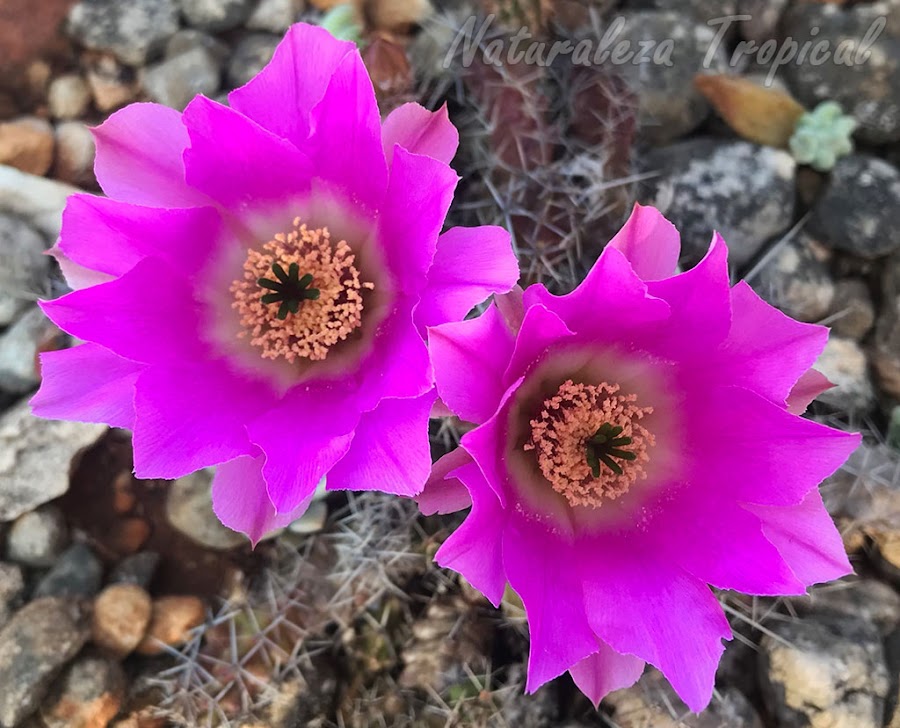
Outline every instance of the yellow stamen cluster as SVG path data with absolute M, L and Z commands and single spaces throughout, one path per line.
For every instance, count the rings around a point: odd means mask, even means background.
M 639 421 L 653 411 L 653 407 L 639 407 L 634 394 L 619 394 L 620 386 L 604 382 L 597 385 L 579 384 L 567 379 L 559 388 L 556 394 L 544 400 L 539 417 L 530 421 L 531 437 L 523 449 L 534 451 L 540 470 L 553 489 L 565 497 L 572 506 L 600 507 L 606 500 L 614 500 L 627 493 L 636 480 L 646 478 L 644 466 L 649 460 L 648 450 L 656 443 L 654 437 Z M 626 449 L 633 454 L 633 459 L 616 461 L 621 473 L 603 466 L 596 478 L 585 454 L 590 440 L 604 424 L 621 429 L 619 437 L 631 439 Z
M 363 291 L 374 289 L 374 283 L 361 281 L 359 272 L 354 265 L 355 255 L 346 241 L 332 242 L 328 228 L 310 229 L 296 217 L 292 232 L 278 234 L 258 249 L 249 249 L 243 268 L 243 278 L 232 283 L 230 290 L 234 297 L 232 305 L 238 312 L 242 329 L 238 335 L 260 350 L 263 358 L 272 359 L 282 358 L 291 363 L 299 359 L 324 360 L 333 346 L 349 337 L 362 324 Z M 297 312 L 278 319 L 279 304 L 262 303 L 262 296 L 272 292 L 259 286 L 259 279 L 273 278 L 273 267 L 276 263 L 286 272 L 292 263 L 297 265 L 301 274 L 313 276 L 311 287 L 320 291 L 317 299 L 303 301 Z

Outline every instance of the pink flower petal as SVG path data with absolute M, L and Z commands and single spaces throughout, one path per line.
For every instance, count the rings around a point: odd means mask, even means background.
M 568 543 L 541 523 L 529 520 L 515 512 L 510 512 L 503 534 L 503 562 L 508 581 L 523 602 L 528 620 L 530 643 L 526 691 L 533 692 L 543 684 L 568 670 L 582 660 L 597 651 L 597 640 L 585 613 L 585 602 L 580 575 L 576 569 L 560 567 L 574 563 L 576 547 Z
M 685 418 L 695 435 L 688 457 L 693 458 L 706 489 L 712 492 L 728 482 L 729 495 L 737 501 L 767 505 L 792 505 L 800 503 L 812 489 L 842 465 L 859 443 L 859 435 L 842 432 L 794 415 L 759 395 L 739 387 L 712 387 L 698 397 L 685 402 Z M 715 447 L 709 447 L 709 439 L 715 436 Z
M 31 400 L 32 412 L 39 417 L 101 423 L 128 429 L 133 428 L 135 383 L 144 366 L 122 358 L 95 344 L 86 343 L 70 349 L 41 353 L 41 387 Z
M 431 414 L 431 418 L 434 419 L 449 417 L 453 416 L 454 414 L 438 396 L 433 404 Z
M 432 264 L 439 234 L 442 228 L 458 178 L 455 172 L 447 165 L 431 158 L 414 154 L 398 147 L 391 167 L 387 193 L 378 223 L 378 238 L 396 287 L 408 295 L 417 295 L 425 287 L 427 273 Z
M 344 57 L 356 50 L 352 43 L 338 40 L 324 28 L 299 22 L 290 28 L 276 50 L 268 65 L 245 85 L 231 92 L 228 97 L 230 106 L 270 131 L 302 148 L 310 132 L 309 117 L 312 110 L 324 95 L 330 81 Z
M 664 301 L 655 299 L 648 295 L 647 286 L 633 271 L 629 262 L 619 250 L 607 246 L 582 283 L 572 292 L 563 296 L 553 296 L 541 285 L 530 286 L 524 293 L 525 314 L 532 306 L 541 305 L 554 312 L 574 334 L 589 338 L 598 344 L 613 343 L 621 346 L 633 341 L 641 341 L 658 335 L 658 325 L 669 317 L 669 307 Z
M 665 301 L 670 306 L 671 314 L 664 331 L 658 332 L 647 344 L 649 350 L 661 356 L 681 360 L 708 358 L 712 350 L 723 342 L 728 333 L 732 322 L 730 285 L 727 260 L 727 246 L 719 234 L 715 233 L 707 254 L 695 267 L 679 275 L 649 283 L 647 287 L 649 294 Z
M 328 472 L 349 450 L 359 416 L 358 410 L 347 405 L 346 397 L 337 391 L 311 388 L 300 386 L 289 392 L 279 404 L 250 422 L 247 428 L 252 441 L 257 444 L 266 456 L 263 471 L 269 496 L 278 514 L 293 511 L 314 492 L 319 482 Z
M 730 589 L 749 594 L 768 596 L 805 594 L 805 585 L 798 580 L 778 551 L 765 536 L 760 519 L 733 501 L 734 495 L 721 492 L 721 480 L 713 480 L 708 487 L 683 486 L 680 494 L 667 493 L 659 515 L 650 527 L 658 544 L 659 552 L 669 554 L 671 559 L 699 580 L 722 589 Z M 706 474 L 694 474 L 694 480 L 702 481 Z M 804 524 L 798 523 L 796 528 L 801 529 Z
M 628 260 L 637 275 L 646 282 L 670 277 L 675 273 L 680 251 L 680 236 L 676 228 L 655 207 L 643 206 L 636 203 L 631 214 L 623 227 L 607 245 L 620 251 Z
M 212 483 L 213 510 L 223 525 L 233 530 L 246 534 L 255 547 L 267 533 L 285 527 L 298 518 L 305 512 L 314 494 L 313 492 L 292 511 L 278 514 L 267 495 L 266 484 L 262 476 L 263 457 L 243 456 L 217 466 Z
M 285 204 L 308 195 L 313 167 L 309 159 L 292 144 L 270 132 L 234 110 L 198 95 L 184 110 L 183 119 L 190 138 L 190 148 L 185 151 L 184 158 L 187 179 L 191 185 L 205 193 L 239 218 L 251 213 L 261 214 L 277 208 L 281 212 Z
M 541 304 L 536 304 L 526 309 L 524 318 L 511 356 L 502 381 L 504 387 L 527 373 L 535 364 L 539 362 L 550 347 L 563 341 L 574 338 L 571 330 L 557 313 Z M 539 286 L 532 286 L 529 291 Z
M 807 586 L 836 579 L 854 572 L 847 558 L 841 537 L 823 504 L 821 495 L 817 489 L 810 492 L 800 504 L 786 507 L 754 506 L 747 505 L 747 509 L 761 518 L 764 533 L 780 552 L 798 578 Z
M 494 414 L 502 398 L 504 390 L 503 373 L 514 347 L 512 335 L 502 319 L 495 305 L 491 304 L 481 316 L 470 320 L 446 324 L 429 329 L 429 347 L 436 370 L 441 372 L 441 377 L 436 381 L 438 393 L 451 410 L 464 420 L 479 424 L 484 422 Z
M 189 143 L 188 134 L 177 111 L 157 104 L 142 103 L 130 105 L 114 113 L 93 132 L 96 141 L 95 176 L 107 196 L 129 203 L 159 207 L 189 207 L 209 204 L 208 198 L 187 184 L 182 156 Z
M 404 398 L 419 397 L 434 388 L 433 374 L 427 346 L 414 324 L 410 299 L 400 300 L 395 309 L 380 326 L 371 350 L 358 366 L 359 376 L 357 396 L 360 411 L 372 410 L 383 398 Z
M 197 270 L 203 265 L 222 234 L 222 221 L 216 209 L 211 207 L 180 209 L 159 209 L 134 205 L 86 194 L 79 194 L 69 197 L 63 216 L 63 224 L 59 247 L 67 258 L 90 269 L 115 276 L 123 275 L 145 258 L 151 256 L 164 261 L 175 269 L 189 272 Z
M 828 338 L 828 328 L 795 321 L 762 300 L 743 280 L 732 290 L 733 325 L 719 355 L 710 360 L 708 376 L 724 383 L 742 386 L 757 392 L 777 403 L 783 403 L 802 375 L 810 369 L 824 348 Z
M 422 514 L 426 516 L 437 514 L 447 514 L 468 508 L 473 504 L 467 488 L 457 477 L 450 474 L 455 470 L 471 462 L 471 457 L 462 447 L 458 447 L 437 460 L 432 467 L 431 473 L 421 493 L 417 495 L 415 499 Z
M 372 84 L 358 51 L 354 50 L 345 56 L 337 66 L 322 99 L 314 108 L 311 115 L 311 135 L 307 146 L 320 182 L 324 184 L 325 189 L 354 204 L 364 216 L 373 217 L 381 207 L 387 187 L 388 171 L 381 143 L 381 127 L 380 116 Z
M 491 488 L 502 505 L 506 507 L 512 486 L 506 462 L 507 438 L 506 428 L 509 417 L 509 406 L 523 380 L 521 378 L 507 389 L 494 415 L 484 423 L 463 435 L 460 443 L 470 454 L 484 476 L 484 480 Z
M 724 648 L 722 640 L 731 638 L 731 630 L 718 602 L 707 586 L 679 569 L 663 554 L 657 554 L 642 548 L 636 539 L 614 537 L 582 542 L 579 546 L 578 560 L 584 580 L 585 600 L 589 622 L 599 637 L 618 653 L 634 655 L 660 669 L 691 710 L 699 713 L 711 699 L 717 665 Z
M 499 606 L 503 596 L 507 580 L 503 562 L 502 543 L 502 534 L 507 515 L 474 463 L 468 462 L 451 474 L 465 485 L 471 495 L 472 509 L 461 526 L 452 532 L 435 555 L 435 561 L 443 567 L 453 569 L 461 574 L 495 606 Z
M 329 472 L 327 482 L 328 490 L 376 490 L 402 496 L 415 496 L 422 491 L 431 470 L 431 461 L 428 425 L 430 411 L 436 395 L 433 390 L 421 397 L 406 399 L 385 399 L 372 411 L 364 413 L 360 418 L 349 451 Z
M 620 654 L 599 640 L 600 649 L 571 667 L 569 672 L 579 689 L 589 698 L 596 709 L 604 697 L 611 692 L 628 687 L 636 683 L 643 673 L 645 662 L 633 656 Z
M 452 228 L 439 237 L 431 268 L 428 272 L 427 284 L 416 312 L 416 320 L 419 327 L 433 326 L 448 322 L 461 320 L 477 305 L 493 294 L 505 293 L 515 285 L 519 275 L 518 263 L 511 246 L 509 233 L 501 227 L 486 226 L 475 228 Z
M 115 277 L 108 274 L 95 271 L 85 267 L 69 259 L 60 249 L 58 243 L 46 252 L 56 260 L 69 287 L 73 290 L 79 290 L 111 281 Z
M 791 390 L 786 401 L 787 411 L 797 415 L 802 415 L 808 407 L 819 395 L 835 386 L 825 376 L 815 369 L 808 369 L 800 378 Z
M 232 375 L 222 365 L 206 364 L 198 366 L 150 366 L 140 375 L 136 385 L 135 408 L 136 415 L 133 441 L 135 474 L 141 478 L 177 478 L 199 469 L 231 460 L 254 452 L 244 424 L 258 412 L 271 405 L 275 395 L 262 385 Z
M 206 357 L 207 351 L 200 337 L 200 309 L 193 299 L 189 284 L 167 264 L 155 258 L 145 258 L 117 280 L 76 291 L 55 300 L 41 303 L 42 310 L 63 330 L 78 338 L 99 344 L 126 358 L 141 362 L 195 361 Z
M 502 294 L 495 294 L 493 298 L 493 302 L 497 307 L 508 328 L 517 334 L 520 329 L 524 319 L 524 292 L 520 285 L 516 284 L 509 292 Z
M 431 157 L 449 165 L 456 152 L 459 140 L 458 132 L 449 119 L 446 103 L 438 111 L 432 112 L 416 103 L 406 103 L 395 109 L 385 118 L 382 130 L 382 141 L 383 149 L 388 165 L 392 162 L 395 145 L 399 145 L 412 153 Z

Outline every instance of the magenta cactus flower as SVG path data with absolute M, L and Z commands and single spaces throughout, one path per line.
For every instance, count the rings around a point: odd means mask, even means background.
M 402 106 L 381 121 L 371 81 L 355 46 L 311 25 L 291 27 L 270 63 L 258 76 L 229 96 L 230 107 L 199 96 L 181 113 L 154 104 L 135 104 L 116 113 L 97 129 L 96 177 L 110 199 L 75 194 L 66 206 L 57 254 L 75 292 L 42 305 L 49 318 L 85 344 L 42 357 L 43 383 L 31 405 L 39 416 L 106 423 L 133 430 L 135 474 L 143 478 L 175 478 L 204 467 L 218 465 L 213 487 L 214 508 L 222 522 L 256 540 L 302 513 L 324 475 L 329 489 L 374 489 L 411 496 L 422 489 L 431 467 L 426 423 L 436 395 L 424 336 L 427 327 L 463 318 L 475 303 L 513 286 L 519 274 L 507 233 L 498 228 L 441 230 L 458 178 L 449 165 L 459 141 L 445 109 L 432 113 L 413 103 Z
M 647 662 L 660 669 L 692 711 L 702 710 L 711 697 L 717 663 L 732 632 L 710 585 L 757 595 L 801 595 L 810 584 L 837 578 L 851 571 L 841 540 L 822 503 L 816 484 L 840 466 L 861 439 L 798 416 L 829 383 L 811 367 L 827 341 L 827 329 L 790 319 L 758 298 L 746 283 L 730 286 L 725 242 L 716 234 L 707 255 L 694 269 L 674 275 L 680 246 L 678 231 L 654 209 L 637 205 L 629 221 L 608 245 L 582 284 L 570 294 L 556 297 L 540 285 L 498 298 L 479 318 L 430 327 L 429 338 L 439 397 L 452 412 L 477 426 L 462 437 L 461 447 L 442 458 L 419 501 L 424 513 L 455 511 L 471 504 L 471 512 L 436 554 L 438 563 L 459 572 L 497 606 L 508 583 L 524 603 L 531 637 L 527 691 L 567 671 L 596 705 L 607 692 L 635 683 Z

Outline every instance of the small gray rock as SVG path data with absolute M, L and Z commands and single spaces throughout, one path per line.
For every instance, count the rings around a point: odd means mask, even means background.
M 53 679 L 70 659 L 75 656 L 86 642 L 90 634 L 88 611 L 82 603 L 70 599 L 50 597 L 33 601 L 17 612 L 12 619 L 0 632 L 0 685 L 4 686 L 0 694 L 0 728 L 14 728 L 37 709 Z
M 160 554 L 153 552 L 146 551 L 136 553 L 121 560 L 113 569 L 109 577 L 109 584 L 124 583 L 135 584 L 145 589 L 149 588 L 160 561 Z
M 178 30 L 178 8 L 175 0 L 131 0 L 124 2 L 117 0 L 81 0 L 68 14 L 68 32 L 77 41 L 88 48 L 111 52 L 124 63 L 134 66 L 144 65 L 153 54 L 164 46 L 166 40 Z
M 872 350 L 873 364 L 881 388 L 900 401 L 900 254 L 896 254 L 885 261 L 885 270 L 882 289 L 882 307 L 876 325 Z
M 0 212 L 0 327 L 7 326 L 37 297 L 47 292 L 48 259 L 44 254 L 47 245 L 41 235 L 23 220 Z
M 87 110 L 91 100 L 91 94 L 88 85 L 80 75 L 74 74 L 67 74 L 55 78 L 51 83 L 48 90 L 48 104 L 51 115 L 56 119 L 65 120 L 77 119 L 83 116 Z
M 751 16 L 740 23 L 739 30 L 742 37 L 747 40 L 754 41 L 758 46 L 770 39 L 777 38 L 777 30 L 782 17 L 791 0 L 740 0 L 740 13 Z
M 844 466 L 826 481 L 821 490 L 827 509 L 832 516 L 845 519 L 866 532 L 876 532 L 895 533 L 900 532 L 900 455 L 888 445 L 871 445 L 863 443 L 850 456 Z
M 739 691 L 733 688 L 719 690 L 706 710 L 697 715 L 691 713 L 662 675 L 652 668 L 645 672 L 636 685 L 611 693 L 603 703 L 613 711 L 614 724 L 620 728 L 648 728 L 653 727 L 680 728 L 762 728 L 762 722 L 747 698 Z M 682 720 L 673 719 L 673 715 L 681 716 Z
M 0 415 L 0 522 L 11 521 L 64 494 L 69 489 L 70 473 L 73 461 L 82 450 L 96 443 L 107 430 L 105 425 L 46 420 L 34 417 L 26 399 Z
M 122 707 L 126 691 L 126 676 L 117 662 L 103 657 L 86 656 L 80 657 L 68 667 L 52 686 L 46 699 L 41 706 L 40 715 L 47 728 L 70 728 L 77 725 L 86 728 L 92 726 L 106 726 Z
M 170 38 L 166 46 L 164 57 L 168 60 L 193 50 L 200 49 L 207 51 L 217 64 L 217 67 L 221 68 L 230 54 L 228 46 L 213 36 L 194 29 L 182 29 Z
M 832 331 L 837 335 L 859 341 L 863 339 L 873 326 L 875 319 L 875 310 L 870 291 L 868 286 L 862 279 L 844 279 L 837 283 L 832 307 L 829 318 Z
M 759 667 L 762 692 L 765 702 L 777 725 L 783 728 L 807 728 L 811 726 L 852 726 L 856 728 L 881 728 L 889 684 L 889 679 L 880 635 L 875 627 L 868 622 L 850 617 L 830 618 L 822 616 L 814 619 L 770 623 L 769 628 L 777 637 L 767 635 L 762 638 Z
M 739 0 L 629 0 L 625 6 L 629 9 L 648 9 L 677 12 L 694 17 L 698 22 L 706 24 L 711 20 L 715 21 L 724 17 L 736 15 L 738 11 Z
M 831 247 L 867 259 L 872 259 L 900 250 L 900 217 L 896 214 L 900 207 L 900 171 L 885 161 L 866 155 L 850 155 L 839 160 L 833 171 L 827 188 L 815 206 L 809 221 L 809 231 Z
M 249 17 L 254 5 L 254 0 L 180 0 L 181 9 L 189 25 L 210 32 L 219 32 L 231 29 L 240 25 Z
M 6 624 L 19 607 L 24 595 L 25 587 L 24 575 L 21 567 L 15 564 L 0 561 L 0 629 Z
M 709 115 L 710 105 L 693 84 L 696 73 L 720 73 L 725 71 L 727 62 L 722 47 L 710 51 L 716 34 L 712 27 L 697 23 L 691 16 L 676 12 L 645 11 L 620 15 L 622 26 L 609 26 L 599 40 L 600 45 L 609 46 L 612 60 L 616 46 L 624 48 L 627 42 L 634 54 L 629 62 L 615 64 L 615 69 L 636 93 L 639 105 L 638 112 L 641 135 L 653 144 L 669 143 L 694 129 Z M 659 57 L 654 60 L 652 52 L 644 62 L 637 62 L 642 44 L 650 43 Z
M 799 101 L 809 109 L 826 100 L 836 101 L 861 124 L 855 135 L 868 142 L 883 143 L 900 140 L 900 23 L 890 22 L 890 15 L 897 17 L 898 8 L 887 1 L 858 4 L 848 8 L 822 3 L 794 3 L 783 19 L 784 35 L 789 36 L 801 47 L 806 43 L 823 45 L 835 55 L 843 45 L 846 60 L 832 57 L 823 63 L 789 63 L 784 68 L 787 78 Z
M 212 473 L 202 470 L 180 478 L 169 485 L 166 502 L 166 516 L 171 525 L 183 534 L 200 545 L 217 550 L 226 550 L 246 544 L 247 540 L 245 536 L 222 525 L 212 510 L 211 485 Z
M 640 197 L 641 201 L 652 205 L 665 212 L 682 234 L 682 263 L 693 266 L 707 252 L 714 228 L 719 231 L 729 247 L 729 260 L 732 266 L 740 268 L 748 263 L 768 241 L 789 228 L 794 218 L 796 163 L 787 152 L 742 141 L 722 141 L 710 138 L 699 138 L 653 150 L 644 157 L 643 166 L 648 172 L 659 172 L 658 176 L 648 181 Z
M 74 544 L 64 552 L 60 556 L 49 572 L 43 576 L 36 586 L 34 597 L 58 596 L 93 597 L 100 590 L 103 568 L 101 562 L 87 545 L 79 542 Z
M 180 111 L 197 95 L 213 96 L 219 89 L 220 83 L 220 67 L 208 51 L 202 48 L 196 48 L 170 58 L 146 69 L 143 78 L 144 89 L 153 100 Z
M 751 282 L 752 287 L 764 300 L 777 307 L 793 318 L 807 322 L 816 322 L 827 316 L 835 296 L 835 284 L 827 264 L 830 257 L 830 252 L 808 235 L 801 235 L 780 245 L 778 249 L 766 256 L 765 262 Z
M 46 348 L 52 348 L 53 341 L 60 338 L 60 331 L 37 306 L 33 306 L 0 336 L 0 389 L 11 394 L 22 395 L 37 387 L 40 381 L 38 362 L 39 353 Z
M 59 236 L 62 211 L 69 195 L 79 192 L 79 188 L 53 180 L 25 173 L 11 167 L 0 166 L 0 236 L 2 236 L 2 226 L 6 221 L 8 216 L 16 216 L 41 233 L 49 240 L 54 240 Z M 8 263 L 0 259 L 0 271 L 4 271 Z M 0 252 L 6 245 L 0 242 Z
M 263 33 L 252 33 L 241 39 L 234 49 L 227 70 L 227 80 L 230 87 L 235 88 L 242 86 L 261 71 L 270 61 L 278 44 L 281 40 L 280 36 Z
M 53 173 L 57 179 L 75 185 L 83 187 L 92 187 L 97 185 L 93 170 L 96 150 L 94 138 L 87 125 L 79 121 L 67 121 L 59 124 L 56 128 L 56 156 Z
M 808 597 L 800 597 L 791 601 L 803 613 L 829 614 L 863 619 L 876 625 L 883 636 L 894 631 L 900 623 L 900 594 L 883 582 L 868 578 L 849 577 L 840 582 L 814 587 Z
M 266 31 L 273 33 L 284 33 L 297 19 L 303 8 L 303 0 L 261 0 L 246 22 L 246 27 L 252 30 Z
M 21 516 L 14 522 L 7 535 L 6 556 L 11 561 L 32 567 L 51 567 L 69 543 L 68 528 L 62 513 L 58 508 L 52 505 L 48 505 Z
M 814 366 L 835 385 L 818 396 L 817 400 L 838 410 L 849 412 L 863 412 L 868 410 L 874 405 L 875 395 L 868 367 L 868 361 L 865 353 L 856 341 L 832 335 Z

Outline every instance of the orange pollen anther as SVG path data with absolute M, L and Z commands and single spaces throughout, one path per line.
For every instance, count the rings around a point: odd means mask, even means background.
M 523 449 L 534 450 L 539 468 L 554 490 L 564 496 L 571 505 L 598 507 L 627 493 L 636 480 L 646 478 L 644 467 L 649 461 L 648 451 L 655 443 L 654 437 L 639 421 L 653 411 L 653 407 L 641 407 L 636 404 L 637 396 L 633 394 L 619 394 L 620 386 L 604 382 L 597 385 L 579 384 L 567 379 L 559 388 L 556 394 L 545 400 L 538 418 L 530 421 L 531 437 Z
M 349 337 L 361 324 L 364 305 L 363 291 L 374 289 L 374 283 L 361 281 L 358 269 L 354 266 L 355 255 L 346 241 L 333 242 L 327 228 L 309 229 L 296 217 L 292 232 L 278 234 L 258 249 L 249 249 L 243 268 L 243 278 L 232 283 L 230 290 L 234 297 L 232 305 L 238 312 L 242 329 L 238 335 L 260 350 L 264 359 L 282 358 L 292 363 L 299 359 L 324 360 L 333 346 Z

